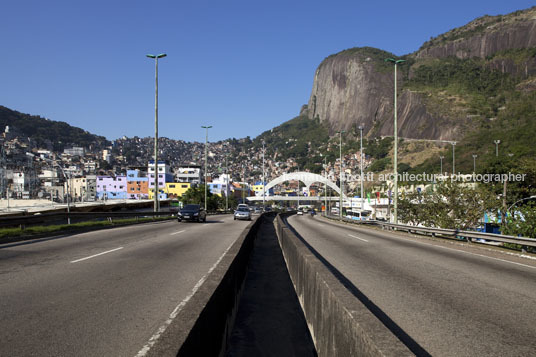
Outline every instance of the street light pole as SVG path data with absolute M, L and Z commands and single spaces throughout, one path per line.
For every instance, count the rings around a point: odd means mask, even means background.
M 243 170 L 243 184 L 241 185 L 242 189 L 242 203 L 245 203 L 245 189 L 247 186 L 246 187 L 245 176 L 245 165 L 242 166 Z
M 494 142 L 496 146 L 496 157 L 498 157 L 498 145 L 499 145 L 501 141 L 499 140 L 494 140 Z
M 70 208 L 69 191 L 70 193 L 69 184 L 69 180 L 62 166 L 58 164 L 57 165 L 60 169 L 66 181 L 67 191 L 67 213 L 68 213 L 67 217 L 68 225 L 70 225 Z
M 328 210 L 327 203 L 327 157 L 324 157 L 324 170 L 326 182 L 325 180 L 325 187 L 324 194 L 325 200 L 324 213 L 327 217 L 327 208 Z
M 201 127 L 206 129 L 205 151 L 205 173 L 204 177 L 205 185 L 205 200 L 204 204 L 205 212 L 207 209 L 207 157 L 208 153 L 207 149 L 208 137 L 208 129 L 212 128 L 212 126 L 201 126 Z
M 440 159 L 440 174 L 443 175 L 443 169 L 442 162 L 444 158 L 445 157 L 440 155 L 439 157 Z
M 298 177 L 298 190 L 297 194 L 298 200 L 297 208 L 299 211 L 300 200 L 299 196 L 300 192 L 300 181 Z M 298 173 L 300 172 L 299 169 L 299 164 L 298 167 Z
M 228 166 L 228 157 L 226 154 L 225 159 L 225 164 L 226 182 L 226 208 L 225 210 L 227 213 L 228 209 L 228 201 L 229 187 L 229 183 Z
M 394 198 L 393 202 L 394 210 L 394 223 L 397 224 L 398 222 L 397 216 L 398 198 L 398 177 L 397 156 L 398 144 L 397 121 L 397 65 L 406 61 L 404 60 L 396 60 L 392 58 L 389 58 L 384 61 L 390 62 L 394 64 L 394 164 Z
M 265 142 L 264 140 L 262 141 L 263 149 L 262 155 L 263 159 L 263 176 L 262 180 L 263 190 L 263 213 L 265 209 Z
M 345 131 L 342 130 L 339 132 L 340 136 L 340 192 L 339 213 L 339 218 L 343 219 L 342 218 L 342 214 L 343 196 L 344 189 L 343 176 L 343 171 L 342 150 L 342 135 Z
M 457 143 L 455 142 L 457 141 L 455 141 L 451 142 L 451 143 L 453 151 L 453 177 L 455 174 L 455 147 Z
M 364 208 L 364 196 L 363 175 L 363 137 L 364 123 L 363 123 L 359 126 L 360 134 L 360 181 L 361 205 L 361 210 L 365 209 Z
M 154 166 L 155 178 L 154 201 L 154 212 L 159 212 L 159 191 L 158 168 L 158 59 L 168 56 L 165 54 L 161 54 L 157 55 L 147 54 L 146 57 L 155 59 L 155 129 L 154 152 Z
M 478 155 L 476 154 L 474 154 L 472 155 L 473 159 L 473 173 L 477 172 L 476 171 L 476 159 Z

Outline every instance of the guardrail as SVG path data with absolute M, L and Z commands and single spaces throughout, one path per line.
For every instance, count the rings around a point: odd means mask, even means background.
M 361 221 L 344 218 L 340 218 L 336 216 L 324 215 L 325 218 L 356 224 L 364 224 L 380 226 L 383 229 L 402 231 L 410 233 L 429 235 L 438 237 L 455 238 L 462 238 L 469 242 L 479 239 L 484 239 L 489 241 L 514 244 L 523 246 L 536 248 L 536 239 L 532 238 L 503 235 L 471 231 L 467 231 L 456 229 L 449 229 L 425 227 L 414 226 L 401 224 L 396 224 L 373 220 L 368 220 Z
M 28 216 L 8 217 L 0 217 L 0 227 L 14 227 L 19 226 L 22 230 L 27 226 L 33 225 L 54 223 L 62 220 L 75 219 L 81 221 L 87 221 L 100 218 L 104 218 L 111 220 L 123 217 L 134 217 L 167 216 L 172 215 L 172 212 L 94 212 L 62 212 L 58 213 L 48 213 L 36 214 Z
M 26 226 L 44 224 L 49 224 L 64 220 L 72 219 L 80 221 L 88 221 L 96 219 L 103 218 L 113 221 L 113 219 L 129 217 L 128 218 L 150 217 L 159 216 L 171 216 L 176 214 L 176 212 L 164 211 L 159 212 L 143 211 L 121 211 L 119 212 L 69 212 L 39 213 L 31 215 L 10 217 L 0 217 L 0 228 L 7 227 L 19 227 L 23 230 Z M 224 211 L 209 211 L 207 215 L 224 214 L 229 213 Z

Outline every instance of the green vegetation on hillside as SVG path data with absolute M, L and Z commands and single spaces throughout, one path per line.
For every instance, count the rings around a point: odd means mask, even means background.
M 533 142 L 536 131 L 536 92 L 532 90 L 521 90 L 523 83 L 532 83 L 534 77 L 527 77 L 525 72 L 519 76 L 508 74 L 494 69 L 504 60 L 522 68 L 536 57 L 536 48 L 502 51 L 485 59 L 472 58 L 464 59 L 453 58 L 425 60 L 417 62 L 412 69 L 411 79 L 406 82 L 404 88 L 425 93 L 427 108 L 430 112 L 443 117 L 465 116 L 470 119 L 468 130 L 459 137 L 455 148 L 456 172 L 471 173 L 475 170 L 477 174 L 491 173 L 496 174 L 512 172 L 527 175 L 524 181 L 507 183 L 507 206 L 521 198 L 536 194 L 536 147 Z M 410 170 L 412 172 L 438 173 L 440 165 L 439 155 L 444 156 L 443 165 L 443 172 L 452 172 L 452 146 L 447 144 L 442 152 Z M 503 184 L 483 184 L 490 196 L 497 198 L 502 192 Z M 502 204 L 501 200 L 496 199 L 495 205 L 498 213 Z M 497 157 L 495 140 L 500 140 Z
M 47 143 L 52 144 L 54 151 L 63 151 L 64 147 L 68 145 L 74 145 L 88 148 L 91 147 L 102 147 L 110 144 L 106 138 L 92 134 L 86 131 L 63 122 L 49 120 L 38 116 L 34 116 L 14 111 L 0 105 L 0 128 L 3 130 L 6 126 L 19 131 L 29 138 L 39 146 L 46 147 Z
M 457 171 L 464 172 L 472 172 L 473 166 L 472 154 L 477 155 L 477 172 L 484 170 L 495 157 L 495 147 L 494 140 L 500 140 L 499 151 L 501 159 L 512 157 L 517 160 L 530 157 L 536 157 L 536 148 L 533 143 L 536 130 L 536 92 L 525 93 L 516 90 L 515 85 L 521 81 L 513 77 L 495 73 L 487 70 L 480 71 L 482 80 L 475 79 L 474 60 L 469 60 L 471 64 L 458 66 L 458 68 L 465 68 L 452 76 L 448 81 L 443 82 L 444 89 L 467 100 L 460 105 L 465 105 L 469 115 L 474 115 L 474 128 L 459 140 L 456 150 Z M 421 171 L 439 168 L 439 159 L 435 158 L 427 161 L 416 170 Z M 444 79 L 439 76 L 438 72 L 434 73 L 441 78 L 428 85 L 427 90 L 432 93 Z M 444 152 L 446 165 L 452 161 L 452 151 L 450 145 Z M 420 74 L 422 90 L 422 74 L 430 71 L 424 69 Z M 420 82 L 416 80 L 407 85 L 411 87 Z
M 411 79 L 405 84 L 405 88 L 416 91 L 428 92 L 435 96 L 439 95 L 438 90 L 443 91 L 449 95 L 462 97 L 466 103 L 467 115 L 479 115 L 486 118 L 495 117 L 504 105 L 507 99 L 507 95 L 513 91 L 517 80 L 511 76 L 489 68 L 485 60 L 476 58 L 463 60 L 456 58 L 440 59 L 429 60 L 415 66 Z M 448 110 L 452 103 L 444 103 Z

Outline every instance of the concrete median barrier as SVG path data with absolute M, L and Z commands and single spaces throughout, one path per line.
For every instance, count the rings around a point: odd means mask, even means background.
M 284 218 L 287 214 L 278 216 L 275 222 L 276 230 L 282 251 L 292 280 L 319 356 L 413 356 L 413 352 L 353 294 L 341 282 L 326 266 L 292 231 L 287 225 Z
M 247 271 L 247 267 L 257 232 L 264 216 L 260 216 L 246 228 L 192 297 L 186 304 L 156 342 L 145 355 L 150 356 L 221 356 L 225 350 L 231 332 Z

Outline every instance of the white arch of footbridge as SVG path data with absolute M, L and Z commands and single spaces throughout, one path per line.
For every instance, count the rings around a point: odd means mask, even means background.
M 335 191 L 340 195 L 341 190 L 337 185 L 330 180 L 320 175 L 312 173 L 306 172 L 296 172 L 284 174 L 268 183 L 265 188 L 266 193 L 270 188 L 288 181 L 293 181 L 297 180 L 301 182 L 305 185 L 308 191 L 312 183 L 321 183 L 327 185 Z M 258 199 L 262 200 L 262 196 L 254 197 L 248 197 L 249 200 L 253 199 L 258 201 Z M 294 200 L 299 199 L 296 197 L 290 197 L 288 198 Z M 309 197 L 305 198 L 303 197 L 300 199 L 305 200 L 313 198 Z M 346 199 L 346 194 L 342 196 Z M 272 196 L 265 196 L 268 197 L 274 197 Z

